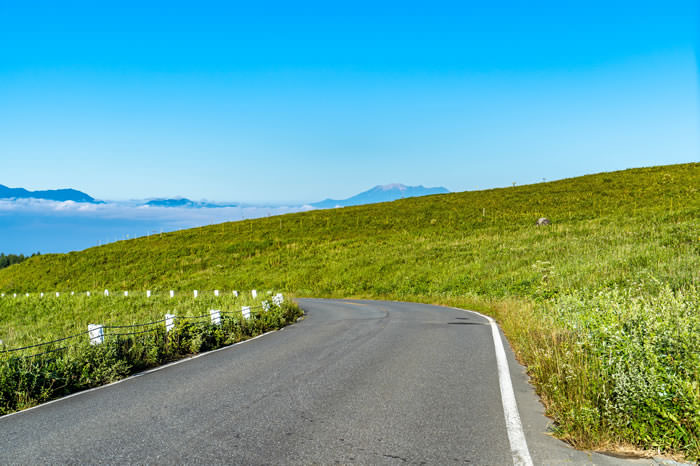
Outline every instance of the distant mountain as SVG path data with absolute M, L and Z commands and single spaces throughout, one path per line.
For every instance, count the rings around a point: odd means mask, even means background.
M 174 207 L 197 208 L 211 208 L 234 207 L 238 206 L 235 204 L 222 204 L 203 202 L 198 202 L 185 198 L 176 198 L 172 199 L 153 199 L 142 205 L 157 207 Z
M 423 186 L 406 186 L 402 184 L 388 184 L 390 185 L 378 186 L 349 198 L 341 200 L 328 199 L 310 204 L 314 207 L 322 209 L 385 202 L 393 201 L 398 199 L 436 194 L 443 194 L 451 192 L 443 187 L 437 187 L 427 188 Z
M 43 190 L 37 191 L 30 191 L 23 188 L 10 188 L 0 184 L 0 199 L 28 199 L 26 198 L 51 200 L 60 202 L 69 201 L 88 203 L 102 203 L 102 201 L 98 201 L 87 194 L 77 190 L 73 189 Z

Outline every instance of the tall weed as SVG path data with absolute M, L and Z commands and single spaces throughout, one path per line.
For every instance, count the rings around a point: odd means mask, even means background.
M 666 285 L 660 286 L 657 294 L 650 295 L 646 292 L 652 285 L 641 283 L 633 287 L 604 289 L 596 292 L 574 291 L 551 300 L 502 307 L 496 311 L 513 345 L 524 360 L 550 415 L 557 421 L 559 435 L 581 447 L 594 448 L 612 444 L 629 444 L 646 449 L 684 453 L 690 458 L 700 458 L 700 294 L 694 285 L 678 291 Z

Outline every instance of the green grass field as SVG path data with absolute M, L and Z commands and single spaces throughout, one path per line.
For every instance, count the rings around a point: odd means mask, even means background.
M 302 213 L 212 226 L 120 242 L 64 255 L 42 255 L 0 271 L 0 290 L 6 293 L 66 292 L 90 289 L 167 290 L 273 288 L 301 296 L 386 298 L 458 305 L 489 313 L 497 319 L 529 373 L 549 412 L 558 424 L 558 435 L 575 445 L 588 448 L 614 448 L 621 445 L 700 458 L 700 297 L 700 163 L 599 174 L 527 186 L 406 199 L 390 203 Z M 22 314 L 20 298 L 2 307 L 0 334 L 36 334 Z M 71 312 L 59 306 L 50 309 L 56 326 Z M 552 220 L 552 226 L 536 227 L 534 221 L 543 216 Z

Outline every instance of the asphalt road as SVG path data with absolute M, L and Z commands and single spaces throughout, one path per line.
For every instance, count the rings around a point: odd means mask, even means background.
M 491 328 L 486 319 L 473 313 L 419 304 L 363 301 L 300 300 L 308 316 L 301 322 L 257 339 L 190 359 L 107 386 L 0 419 L 0 463 L 101 463 L 368 464 L 514 464 L 507 431 Z M 548 422 L 523 372 L 505 345 L 515 395 L 533 464 L 619 464 L 622 460 L 576 451 L 545 434 Z

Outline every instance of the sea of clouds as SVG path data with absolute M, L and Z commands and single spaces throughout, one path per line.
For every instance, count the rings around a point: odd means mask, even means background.
M 22 254 L 29 254 L 38 251 L 42 253 L 59 253 L 77 250 L 121 240 L 153 234 L 226 222 L 312 210 L 310 205 L 282 206 L 241 205 L 234 207 L 165 207 L 144 205 L 143 201 L 108 202 L 97 204 L 68 201 L 62 202 L 37 199 L 0 199 L 0 252 Z

